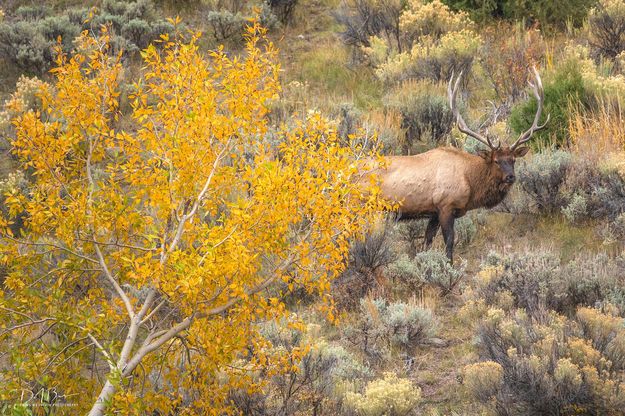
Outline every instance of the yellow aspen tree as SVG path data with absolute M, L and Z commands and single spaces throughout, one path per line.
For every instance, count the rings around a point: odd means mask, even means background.
M 51 87 L 41 90 L 42 110 L 24 112 L 13 120 L 16 134 L 12 147 L 29 179 L 28 187 L 6 189 L 4 215 L 0 220 L 0 385 L 0 401 L 18 402 L 25 392 L 53 391 L 56 402 L 71 405 L 69 414 L 222 414 L 230 412 L 228 393 L 237 387 L 252 392 L 262 387 L 262 380 L 291 369 L 293 360 L 306 351 L 295 349 L 288 358 L 276 352 L 258 330 L 258 323 L 291 316 L 283 298 L 295 289 L 317 295 L 326 313 L 332 318 L 331 282 L 344 268 L 350 240 L 359 237 L 385 206 L 374 183 L 364 189 L 360 184 L 357 158 L 376 158 L 351 138 L 344 143 L 325 119 L 315 114 L 288 127 L 271 128 L 267 118 L 270 103 L 280 97 L 277 56 L 263 29 L 253 22 L 247 31 L 247 46 L 242 56 L 232 57 L 220 50 L 200 53 L 197 33 L 184 40 L 163 35 L 160 43 L 142 52 L 143 68 L 140 77 L 130 84 L 119 55 L 111 55 L 107 31 L 98 38 L 83 32 L 72 55 L 59 57 Z

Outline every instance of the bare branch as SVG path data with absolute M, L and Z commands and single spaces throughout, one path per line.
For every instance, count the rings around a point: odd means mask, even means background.
M 113 276 L 109 270 L 98 244 L 94 244 L 94 247 L 99 260 L 99 263 L 106 278 L 111 284 L 119 296 L 122 300 L 126 308 L 128 314 L 131 319 L 135 316 L 134 310 L 131 303 L 129 298 L 117 281 Z
M 186 222 L 194 216 L 205 195 L 208 190 L 218 166 L 221 161 L 225 156 L 226 151 L 229 147 L 229 140 L 216 158 L 213 164 L 211 171 L 195 201 L 190 211 L 182 216 L 177 228 L 176 233 L 166 253 L 164 253 L 161 259 L 161 264 L 164 264 L 168 254 L 175 250 L 182 236 Z
M 114 362 L 112 358 L 109 354 L 91 333 L 87 333 L 87 335 L 96 347 L 104 356 L 111 370 L 114 370 L 115 368 Z

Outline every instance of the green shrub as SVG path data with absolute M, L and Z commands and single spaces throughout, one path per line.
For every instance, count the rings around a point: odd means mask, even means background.
M 406 289 L 410 292 L 414 293 L 424 285 L 424 281 L 420 276 L 420 270 L 410 255 L 403 254 L 395 261 L 388 266 L 387 271 L 394 279 L 400 285 L 407 288 Z
M 461 71 L 468 74 L 481 43 L 481 38 L 473 29 L 473 25 L 465 12 L 455 13 L 438 0 L 434 0 L 430 2 L 389 0 L 354 0 L 345 4 L 337 15 L 337 20 L 347 28 L 342 35 L 344 41 L 359 48 L 367 62 L 373 66 L 379 79 L 388 83 L 410 79 L 427 79 L 446 82 L 453 72 L 457 73 Z
M 50 15 L 52 11 L 49 6 L 41 5 L 31 5 L 27 6 L 21 6 L 16 9 L 15 14 L 18 20 L 30 20 L 34 21 L 39 20 L 46 17 Z
M 269 414 L 312 414 L 316 411 L 338 409 L 342 400 L 342 385 L 371 376 L 371 370 L 341 345 L 317 338 L 315 333 L 316 325 L 310 325 L 305 333 L 289 328 L 287 322 L 270 322 L 262 323 L 259 328 L 261 332 L 273 345 L 270 352 L 277 353 L 310 347 L 309 351 L 294 366 L 291 371 L 268 379 L 268 390 L 273 393 L 270 397 L 262 394 L 249 394 L 242 390 L 236 390 L 231 393 L 231 397 L 236 407 L 247 415 L 252 414 L 264 415 Z
M 557 256 L 549 252 L 528 252 L 522 254 L 518 252 L 494 261 L 500 269 L 483 284 L 478 290 L 479 296 L 489 304 L 495 304 L 501 292 L 508 292 L 512 296 L 515 308 L 523 308 L 532 316 L 542 313 L 545 307 L 555 304 L 556 290 L 554 283 L 558 276 L 560 261 Z M 491 255 L 490 263 L 494 260 Z
M 121 30 L 121 35 L 129 41 L 130 48 L 134 51 L 146 48 L 153 38 L 152 28 L 151 28 L 149 23 L 138 18 L 133 18 L 133 19 L 124 24 Z
M 0 55 L 19 68 L 27 72 L 34 73 L 42 73 L 48 68 L 53 59 L 52 50 L 53 43 L 40 32 L 38 26 L 31 22 L 23 21 L 19 21 L 14 23 L 4 22 L 0 23 Z
M 601 234 L 605 241 L 608 243 L 625 240 L 625 213 L 622 213 L 613 220 L 606 224 L 601 232 Z
M 370 376 L 370 370 L 365 366 L 357 361 L 354 356 L 341 346 L 321 340 L 312 344 L 310 352 L 304 356 L 298 365 L 297 369 L 288 374 L 272 378 L 272 387 L 276 392 L 277 402 L 274 406 L 272 399 L 267 407 L 272 410 L 271 414 L 313 414 L 321 409 L 328 411 L 333 407 L 337 409 L 342 399 L 342 384 Z
M 69 50 L 73 45 L 73 41 L 80 33 L 80 27 L 72 22 L 68 16 L 48 16 L 38 22 L 39 30 L 42 35 L 47 39 L 54 42 L 60 37 L 62 40 L 64 49 Z
M 550 120 L 545 129 L 535 133 L 530 143 L 536 148 L 547 147 L 553 145 L 562 146 L 568 142 L 568 130 L 572 107 L 577 107 L 584 111 L 592 108 L 593 95 L 584 83 L 580 68 L 572 63 L 566 63 L 559 68 L 552 79 L 546 79 L 544 85 L 544 106 L 542 123 L 549 113 Z M 537 100 L 533 97 L 528 101 L 517 105 L 512 109 L 509 120 L 509 124 L 515 133 L 520 134 L 531 126 L 537 109 Z
M 455 241 L 458 247 L 465 247 L 469 245 L 473 240 L 477 232 L 477 227 L 473 219 L 473 215 L 466 215 L 456 220 L 454 225 L 455 237 Z
M 409 245 L 409 254 L 412 256 L 421 250 L 422 245 L 421 242 L 423 240 L 428 221 L 423 219 L 413 219 L 409 220 L 405 220 L 397 222 L 395 227 L 399 236 Z
M 504 380 L 503 375 L 503 367 L 498 363 L 491 361 L 485 361 L 465 366 L 462 372 L 464 386 L 471 396 L 482 402 L 487 403 L 493 399 L 500 391 Z
M 535 206 L 539 211 L 550 212 L 554 212 L 561 209 L 565 204 L 565 199 L 560 191 L 566 179 L 567 173 L 572 164 L 572 157 L 570 153 L 560 150 L 552 152 L 545 152 L 536 154 L 529 158 L 523 159 L 517 169 L 517 174 L 518 182 L 523 190 L 530 198 Z
M 351 135 L 355 134 L 358 131 L 360 119 L 362 115 L 361 112 L 350 103 L 344 103 L 339 106 L 338 113 L 338 117 L 339 123 L 337 127 L 337 132 L 342 139 L 345 140 Z
M 533 25 L 536 19 L 543 26 L 564 29 L 569 22 L 575 26 L 580 26 L 583 22 L 590 7 L 594 4 L 594 0 L 547 0 L 529 1 L 507 0 L 445 0 L 445 3 L 457 10 L 463 10 L 469 12 L 474 19 L 481 22 L 486 22 L 490 20 L 503 18 L 520 21 L 525 20 L 527 25 Z
M 562 212 L 565 217 L 572 223 L 578 223 L 582 220 L 586 218 L 588 214 L 588 206 L 587 201 L 585 197 L 577 193 L 573 195 L 573 196 L 565 207 L 562 208 Z

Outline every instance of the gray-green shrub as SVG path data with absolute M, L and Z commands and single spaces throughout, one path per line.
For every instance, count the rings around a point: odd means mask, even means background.
M 568 170 L 572 164 L 572 154 L 561 150 L 557 150 L 552 152 L 547 151 L 536 154 L 529 158 L 523 159 L 517 168 L 517 176 L 519 185 L 530 198 L 533 203 L 538 210 L 551 213 L 561 209 L 567 202 L 560 191 L 566 179 Z
M 458 247 L 465 247 L 469 245 L 473 240 L 477 232 L 477 227 L 472 215 L 464 215 L 466 216 L 457 219 L 454 226 L 455 236 L 456 243 Z
M 388 346 L 393 346 L 406 349 L 425 343 L 436 335 L 438 323 L 429 309 L 422 308 L 412 303 L 396 302 L 389 303 L 384 299 L 378 299 L 362 298 L 360 302 L 359 314 L 356 323 L 348 326 L 345 330 L 345 334 L 352 342 L 361 347 L 363 351 L 369 355 L 381 357 Z
M 406 288 L 410 292 L 415 292 L 424 285 L 424 280 L 419 276 L 420 271 L 415 262 L 409 255 L 403 254 L 396 260 L 387 267 L 387 273 L 392 276 L 394 280 L 401 286 Z
M 441 252 L 431 250 L 422 252 L 416 254 L 414 261 L 417 271 L 417 276 L 425 283 L 441 289 L 444 294 L 453 290 L 460 282 L 464 275 L 464 267 L 455 268 L 449 261 L 447 257 Z
M 594 306 L 599 304 L 612 303 L 624 312 L 621 291 L 624 285 L 623 276 L 625 269 L 625 262 L 620 258 L 611 258 L 602 253 L 594 255 L 581 255 L 564 264 L 560 261 L 559 256 L 548 250 L 513 253 L 503 256 L 491 252 L 483 263 L 487 266 L 496 267 L 496 271 L 487 282 L 477 284 L 475 289 L 478 296 L 489 304 L 496 305 L 503 294 L 507 293 L 512 297 L 513 307 L 524 309 L 531 317 L 539 317 L 545 310 L 550 309 L 569 316 L 580 306 Z
M 35 73 L 43 73 L 52 66 L 55 57 L 52 50 L 60 36 L 64 52 L 69 52 L 73 46 L 73 40 L 83 30 L 88 29 L 97 33 L 103 24 L 111 27 L 111 44 L 113 53 L 122 50 L 127 53 L 132 53 L 144 48 L 163 33 L 173 33 L 173 27 L 170 23 L 160 18 L 151 0 L 122 1 L 116 0 L 105 0 L 90 21 L 86 21 L 87 10 L 83 8 L 69 9 L 62 14 L 55 14 L 50 7 L 31 6 L 18 8 L 13 16 L 0 23 L 0 56 L 26 72 Z
M 221 10 L 219 11 L 210 11 L 207 16 L 206 19 L 207 24 L 212 28 L 212 34 L 216 41 L 220 42 L 227 41 L 225 40 L 236 42 L 242 40 L 243 31 L 247 21 L 246 17 L 239 13 L 233 13 L 227 10 Z
M 422 308 L 410 303 L 397 302 L 395 303 L 390 303 L 383 312 L 382 317 L 382 323 L 386 327 L 391 344 L 405 348 L 409 348 L 422 343 L 430 339 L 436 335 L 437 330 L 435 321 L 432 312 L 428 309 Z
M 571 215 L 566 217 L 574 220 L 585 219 L 605 219 L 612 221 L 625 211 L 625 182 L 619 173 L 612 169 L 605 169 L 599 166 L 595 161 L 586 159 L 582 157 L 578 157 L 568 170 L 565 183 L 561 191 L 563 197 L 571 206 L 570 211 L 576 210 L 577 216 Z M 586 205 L 585 213 L 581 209 L 582 204 Z

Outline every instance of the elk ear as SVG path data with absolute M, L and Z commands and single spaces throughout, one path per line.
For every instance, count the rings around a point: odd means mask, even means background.
M 487 161 L 492 161 L 492 156 L 493 154 L 491 150 L 486 150 L 482 149 L 477 152 L 477 155 L 481 157 Z
M 514 150 L 514 156 L 518 158 L 518 157 L 522 157 L 526 155 L 529 150 L 529 147 L 525 146 L 523 146 Z

